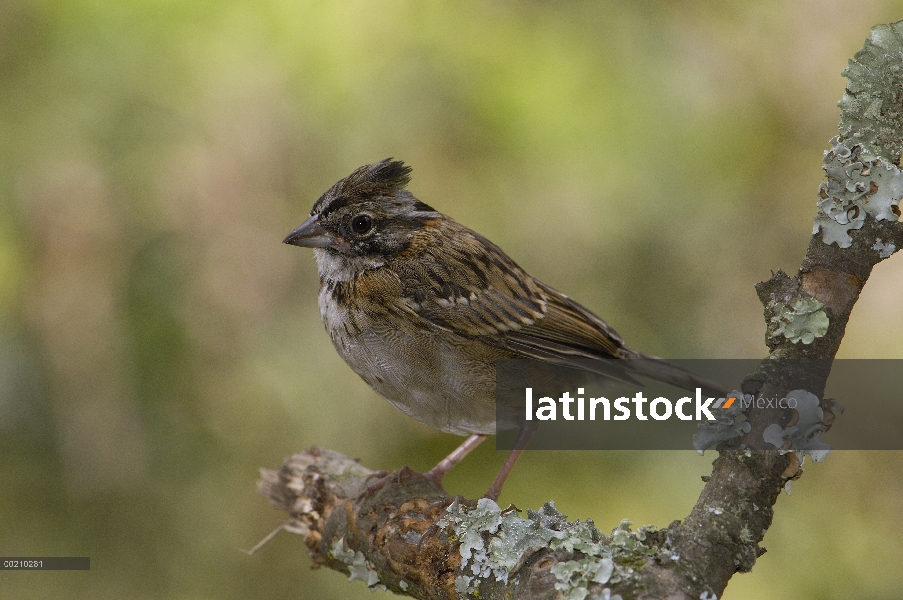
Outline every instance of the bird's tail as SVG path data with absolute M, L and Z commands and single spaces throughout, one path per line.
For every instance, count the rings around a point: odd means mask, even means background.
M 688 370 L 673 364 L 665 359 L 631 350 L 622 355 L 626 360 L 625 367 L 631 372 L 690 391 L 700 387 L 705 394 L 720 397 L 726 397 L 730 390 L 715 382 L 700 376 Z

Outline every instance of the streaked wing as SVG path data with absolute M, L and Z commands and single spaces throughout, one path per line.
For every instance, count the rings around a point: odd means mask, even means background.
M 435 243 L 435 236 L 414 239 L 409 251 L 417 253 L 418 261 L 404 261 L 411 272 L 402 274 L 401 279 L 409 310 L 436 327 L 509 350 L 515 358 L 533 358 L 595 371 L 612 378 L 633 383 L 634 379 L 620 366 L 604 361 L 588 367 L 586 359 L 622 359 L 623 341 L 614 329 L 578 303 L 529 275 L 501 250 L 489 241 L 454 221 L 448 220 L 436 225 L 443 243 Z

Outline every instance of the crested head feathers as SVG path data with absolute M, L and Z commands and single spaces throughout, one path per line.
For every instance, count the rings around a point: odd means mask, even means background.
M 394 196 L 409 183 L 412 169 L 401 161 L 396 161 L 388 158 L 376 163 L 362 166 L 335 184 L 314 204 L 311 214 L 330 212 L 344 206 L 350 201 L 355 199 L 374 198 L 389 198 Z

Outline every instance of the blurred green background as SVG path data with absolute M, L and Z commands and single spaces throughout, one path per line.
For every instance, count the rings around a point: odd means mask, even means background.
M 91 572 L 0 572 L 0 598 L 372 598 L 364 585 L 327 570 L 311 571 L 300 537 L 282 534 L 252 558 L 244 553 L 283 518 L 255 490 L 258 466 L 274 468 L 294 452 L 316 443 L 360 458 L 371 468 L 429 467 L 460 441 L 415 423 L 375 395 L 337 357 L 319 321 L 316 269 L 310 252 L 280 244 L 324 190 L 358 166 L 393 155 L 414 166 L 414 195 L 496 241 L 529 271 L 599 312 L 636 348 L 670 358 L 763 356 L 762 309 L 751 286 L 779 268 L 795 273 L 809 240 L 823 151 L 836 130 L 844 81 L 839 74 L 874 25 L 903 17 L 901 1 L 775 0 L 760 2 L 415 2 L 1 0 L 0 19 L 0 555 L 88 555 Z M 734 577 L 727 598 L 898 598 L 903 581 L 901 453 L 834 452 L 779 499 L 765 554 L 751 574 Z M 535 509 L 551 497 L 570 518 L 592 518 L 606 531 L 625 518 L 663 526 L 689 513 L 714 456 L 683 452 L 531 452 L 524 456 L 500 500 Z M 903 358 L 903 258 L 896 256 L 877 267 L 851 319 L 841 356 Z M 487 443 L 446 479 L 451 493 L 482 494 L 504 457 Z

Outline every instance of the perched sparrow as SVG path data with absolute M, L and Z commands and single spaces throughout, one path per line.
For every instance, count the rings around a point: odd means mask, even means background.
M 601 374 L 628 380 L 630 371 L 685 388 L 718 389 L 715 385 L 662 360 L 629 349 L 613 328 L 577 302 L 529 275 L 495 244 L 423 203 L 405 189 L 412 170 L 401 161 L 386 160 L 359 168 L 328 190 L 315 203 L 308 219 L 285 238 L 284 243 L 314 248 L 320 279 L 319 304 L 322 320 L 338 353 L 367 384 L 403 412 L 438 430 L 471 437 L 426 475 L 438 485 L 445 473 L 486 437 L 496 426 L 495 386 L 496 360 L 528 358 L 566 365 L 587 359 L 649 359 L 623 362 L 624 368 L 611 374 L 609 361 L 599 361 Z M 530 432 L 523 429 L 518 442 L 486 496 L 496 499 Z

